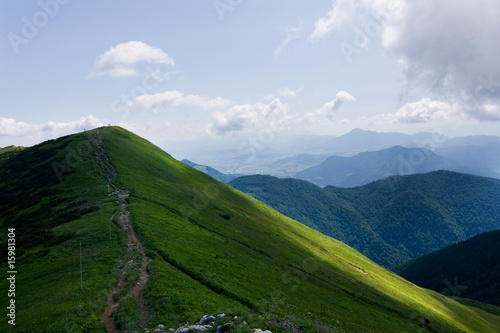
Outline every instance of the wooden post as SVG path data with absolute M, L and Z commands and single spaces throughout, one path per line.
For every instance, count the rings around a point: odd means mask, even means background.
M 82 272 L 82 256 L 81 245 L 81 241 L 80 243 L 80 285 L 81 289 L 83 289 Z

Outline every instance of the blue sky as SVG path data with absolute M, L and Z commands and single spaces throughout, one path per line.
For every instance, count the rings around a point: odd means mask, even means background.
M 208 144 L 235 142 L 249 136 L 264 133 L 341 135 L 355 128 L 382 132 L 391 131 L 414 133 L 421 131 L 439 131 L 451 136 L 478 134 L 498 134 L 500 119 L 500 67 L 498 63 L 500 23 L 500 2 L 493 0 L 474 1 L 412 0 L 321 0 L 315 1 L 265 0 L 99 1 L 61 0 L 17 1 L 0 0 L 0 145 L 32 145 L 44 140 L 109 123 L 125 127 L 167 149 L 194 140 Z

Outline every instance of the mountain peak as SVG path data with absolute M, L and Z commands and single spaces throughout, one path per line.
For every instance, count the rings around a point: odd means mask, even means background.
M 377 132 L 373 131 L 365 130 L 358 128 L 354 128 L 354 129 L 345 134 L 339 137 L 348 136 L 356 135 L 369 134 L 367 133 L 374 134 L 380 134 Z

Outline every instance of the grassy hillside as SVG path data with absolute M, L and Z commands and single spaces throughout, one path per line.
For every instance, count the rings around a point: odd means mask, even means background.
M 444 249 L 413 260 L 396 267 L 394 271 L 408 280 L 420 286 L 440 292 L 444 289 L 448 294 L 476 300 L 495 305 L 500 306 L 500 256 L 500 229 L 476 236 L 465 241 L 450 246 Z
M 397 176 L 355 188 L 320 187 L 304 181 L 292 179 L 280 179 L 269 176 L 250 176 L 238 178 L 230 183 L 234 187 L 258 199 L 290 217 L 341 241 L 353 247 L 385 267 L 391 267 L 405 261 L 440 249 L 446 246 L 484 232 L 500 228 L 500 181 L 491 179 L 445 171 L 439 171 L 426 174 L 405 176 Z
M 10 299 L 15 299 L 16 315 L 15 327 L 2 320 L 0 324 L 0 332 L 101 332 L 105 329 L 99 318 L 106 301 L 107 293 L 116 282 L 119 274 L 118 262 L 125 254 L 124 234 L 114 221 L 109 221 L 118 206 L 116 200 L 108 196 L 106 184 L 97 166 L 90 156 L 94 153 L 88 132 L 68 137 L 48 141 L 36 146 L 19 151 L 0 162 L 0 245 L 3 250 L 7 248 L 7 228 L 15 228 L 16 252 L 16 283 L 15 298 L 7 298 L 8 287 L 6 278 L 7 264 L 6 251 L 1 251 L 0 263 L 3 277 L 0 282 L 2 309 L 6 307 Z M 82 246 L 83 290 L 80 286 L 79 260 L 80 242 Z
M 255 327 L 281 332 L 421 332 L 424 317 L 429 318 L 433 332 L 496 332 L 500 326 L 500 317 L 416 286 L 377 265 L 346 245 L 295 222 L 257 201 L 172 158 L 157 147 L 125 130 L 113 127 L 82 133 L 29 148 L 1 164 L 2 171 L 11 175 L 1 179 L 2 194 L 7 187 L 12 205 L 2 204 L 2 236 L 7 227 L 15 225 L 19 239 L 34 224 L 32 235 L 43 234 L 45 238 L 32 237 L 32 243 L 18 242 L 24 253 L 17 253 L 16 332 L 105 332 L 105 325 L 100 320 L 112 289 L 127 271 L 128 255 L 125 233 L 115 219 L 121 205 L 109 188 L 110 184 L 130 193 L 126 201 L 135 232 L 152 261 L 148 265 L 150 279 L 144 292 L 147 307 L 143 308 L 134 297 L 124 299 L 114 316 L 122 331 L 139 331 L 141 312 L 147 311 L 150 319 L 148 328 L 161 323 L 174 328 L 186 322 L 194 323 L 205 314 L 227 313 L 226 317 L 235 324 L 231 332 L 249 332 Z M 83 290 L 79 280 L 79 245 L 81 241 L 83 254 Z M 92 135 L 98 133 L 103 142 L 92 151 Z M 0 287 L 3 303 L 8 287 L 3 278 Z M 52 162 L 60 163 L 59 177 L 53 176 Z M 94 158 L 96 154 L 107 157 L 112 167 Z M 0 330 L 9 331 L 8 323 L 1 321 Z M 29 183 L 25 178 L 36 174 Z M 65 216 L 56 221 L 52 216 Z M 31 200 L 16 199 L 20 195 Z M 116 170 L 116 180 L 110 176 Z

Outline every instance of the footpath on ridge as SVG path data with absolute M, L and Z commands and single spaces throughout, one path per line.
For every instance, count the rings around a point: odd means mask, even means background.
M 119 217 L 119 222 L 127 236 L 127 251 L 130 259 L 122 270 L 119 281 L 108 295 L 107 305 L 105 310 L 101 316 L 102 321 L 106 324 L 108 333 L 115 333 L 119 332 L 112 313 L 119 308 L 121 302 L 130 297 L 136 298 L 139 304 L 141 315 L 140 325 L 145 326 L 150 318 L 150 312 L 143 295 L 143 291 L 150 278 L 150 274 L 146 266 L 153 260 L 146 255 L 142 244 L 138 239 L 134 231 L 130 218 L 130 212 L 128 209 L 127 199 L 130 193 L 127 189 L 122 188 L 117 181 L 117 173 L 102 145 L 102 136 L 98 133 L 94 133 L 90 139 L 95 149 L 95 153 L 93 159 L 100 168 L 102 176 L 107 184 L 110 195 L 118 199 L 120 216 Z M 127 290 L 127 284 L 125 278 L 127 269 L 135 269 L 139 268 L 139 276 L 138 281 Z M 140 253 L 140 262 L 135 253 Z M 114 213 L 110 219 L 113 220 L 115 216 Z

